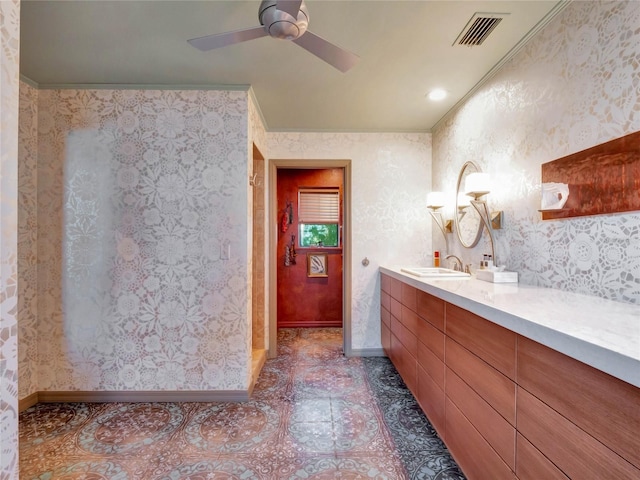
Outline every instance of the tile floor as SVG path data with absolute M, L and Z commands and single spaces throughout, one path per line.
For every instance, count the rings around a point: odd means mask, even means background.
M 341 329 L 284 329 L 279 331 L 279 357 L 265 363 L 251 401 L 244 403 L 183 403 L 39 404 L 23 412 L 20 421 L 20 479 L 104 480 L 315 479 L 421 479 L 460 480 L 464 477 L 387 358 L 347 358 L 342 355 Z

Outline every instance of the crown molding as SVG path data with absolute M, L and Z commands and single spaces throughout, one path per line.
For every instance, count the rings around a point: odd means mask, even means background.
M 252 102 L 255 109 L 256 109 L 260 119 L 262 123 L 262 125 L 265 130 L 265 132 L 269 132 L 268 124 L 258 101 L 255 92 L 251 86 L 249 86 L 248 91 L 248 95 Z
M 19 78 L 21 82 L 25 83 L 30 86 L 36 89 L 40 89 L 40 87 L 38 83 L 27 77 L 21 74 L 20 74 Z
M 40 90 L 59 89 L 98 90 L 192 90 L 213 90 L 236 91 L 249 91 L 252 85 L 205 84 L 201 85 L 185 84 L 114 84 L 104 83 L 68 84 L 62 83 L 58 84 L 54 83 L 38 83 L 21 74 L 20 79 L 26 83 Z

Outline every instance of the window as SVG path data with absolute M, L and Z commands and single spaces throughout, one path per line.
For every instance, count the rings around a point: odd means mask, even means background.
M 336 247 L 340 246 L 339 230 L 340 214 L 340 191 L 336 188 L 299 188 L 298 198 L 299 238 L 300 247 Z

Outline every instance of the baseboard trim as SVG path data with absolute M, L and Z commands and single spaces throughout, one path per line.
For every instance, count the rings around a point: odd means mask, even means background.
M 249 388 L 251 394 L 258 379 L 260 373 L 266 361 L 267 353 L 265 349 L 256 349 L 252 351 L 252 373 L 251 380 Z
M 348 356 L 353 357 L 385 357 L 387 356 L 383 348 L 366 348 L 364 349 L 352 349 L 348 352 Z
M 18 406 L 19 412 L 21 412 L 38 403 L 39 401 L 39 392 L 35 392 L 25 397 L 24 398 L 19 400 Z
M 279 321 L 277 327 L 278 329 L 285 328 L 342 328 L 343 326 L 342 321 L 336 322 L 329 322 L 307 321 L 285 322 Z
M 37 400 L 41 403 L 72 403 L 76 402 L 99 403 L 124 402 L 130 403 L 141 402 L 241 402 L 250 400 L 250 390 L 223 390 L 219 391 L 42 391 L 37 393 Z

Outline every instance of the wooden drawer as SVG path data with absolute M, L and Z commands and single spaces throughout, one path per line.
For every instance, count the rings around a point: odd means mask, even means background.
M 444 331 L 445 303 L 443 300 L 421 291 L 417 291 L 417 312 L 421 318 L 425 320 L 441 331 Z
M 389 280 L 390 284 L 390 290 L 389 292 L 392 298 L 394 298 L 399 301 L 403 300 L 402 299 L 401 293 L 402 287 L 402 282 L 392 277 L 391 276 Z
M 417 346 L 417 361 L 419 366 L 427 373 L 442 391 L 446 387 L 444 382 L 445 378 L 444 365 L 443 361 L 439 358 L 426 346 L 422 342 L 418 341 Z
M 398 365 L 401 359 L 399 357 L 400 353 L 399 349 L 401 344 L 394 335 L 390 329 L 389 334 L 389 347 L 387 353 L 388 357 L 399 372 Z
M 466 310 L 447 303 L 446 308 L 446 334 L 491 365 L 510 379 L 515 380 L 516 342 L 517 334 L 482 318 Z
M 390 311 L 391 315 L 395 317 L 399 320 L 402 318 L 402 306 L 399 300 L 397 300 L 392 297 L 390 299 Z
M 640 389 L 540 344 L 523 337 L 518 337 L 518 384 L 568 419 L 592 435 L 640 469 Z
M 454 404 L 445 396 L 445 416 L 446 420 L 445 433 L 445 441 L 448 448 L 469 480 L 500 480 L 515 479 L 515 474 L 492 448 Z
M 401 303 L 408 308 L 414 312 L 417 312 L 417 299 L 416 295 L 418 290 L 408 284 L 402 283 L 401 290 Z
M 431 423 L 442 438 L 444 436 L 445 422 L 445 394 L 443 390 L 425 370 L 418 363 L 417 368 L 417 383 L 416 398 L 419 404 Z
M 516 443 L 516 475 L 519 480 L 569 480 L 567 476 L 565 475 L 538 450 L 518 432 Z
M 387 309 L 388 310 L 390 310 L 390 297 L 389 293 L 382 291 L 381 292 L 381 306 Z
M 381 322 L 387 326 L 389 329 L 391 325 L 391 315 L 390 313 L 385 307 L 381 306 L 381 310 L 380 312 L 381 318 Z
M 445 365 L 450 368 L 510 423 L 515 426 L 515 406 L 516 400 L 515 396 L 516 388 L 515 383 L 478 357 L 454 341 L 447 337 L 445 349 Z
M 388 295 L 390 292 L 390 282 L 391 278 L 387 275 L 381 273 L 380 276 L 381 291 L 386 292 Z
M 404 305 L 402 305 L 402 309 L 401 320 L 403 324 L 412 334 L 417 336 L 419 318 L 417 314 Z
M 415 394 L 416 390 L 416 362 L 414 357 L 410 355 L 410 354 L 393 332 L 391 334 L 391 348 L 393 355 L 391 358 L 394 365 L 410 391 Z
M 388 325 L 383 322 L 381 325 L 381 342 L 383 349 L 388 356 L 390 356 L 391 338 L 391 333 Z
M 483 399 L 449 368 L 446 368 L 446 395 L 458 408 L 507 465 L 515 471 L 515 437 L 516 431 L 514 426 L 510 424 Z
M 408 329 L 398 320 L 394 317 L 392 317 L 391 331 L 398 339 L 404 346 L 414 359 L 417 357 L 417 339 L 415 335 Z
M 617 454 L 524 389 L 519 386 L 518 395 L 517 430 L 535 447 L 570 478 L 577 479 L 640 479 L 640 469 L 636 468 Z
M 438 357 L 442 362 L 444 359 L 445 335 L 431 324 L 419 317 L 416 335 L 420 343 L 422 343 Z

